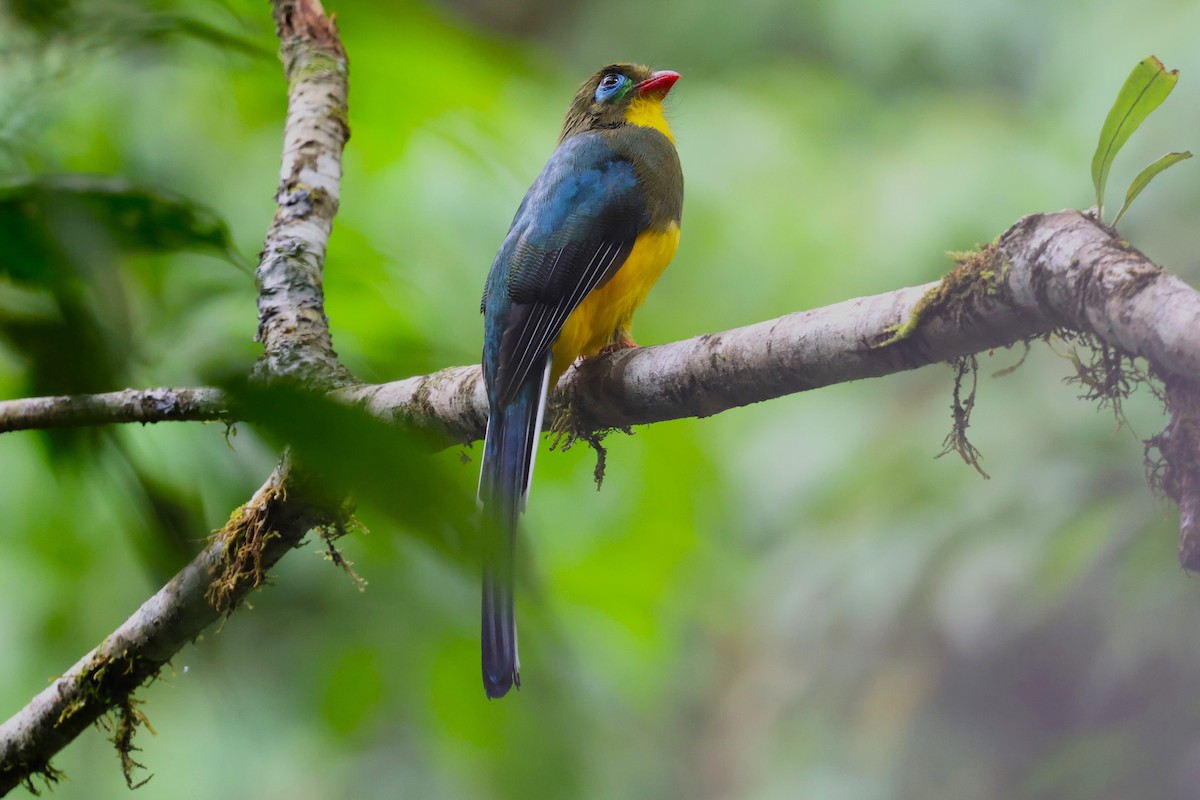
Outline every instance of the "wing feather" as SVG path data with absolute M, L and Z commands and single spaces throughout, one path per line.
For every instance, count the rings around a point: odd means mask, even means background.
M 616 154 L 599 135 L 587 134 L 571 138 L 560 146 L 526 196 L 490 272 L 484 296 L 485 328 L 484 368 L 493 403 L 501 408 L 510 402 L 558 336 L 568 316 L 592 290 L 606 282 L 626 260 L 638 235 L 649 226 L 649 217 L 631 161 Z

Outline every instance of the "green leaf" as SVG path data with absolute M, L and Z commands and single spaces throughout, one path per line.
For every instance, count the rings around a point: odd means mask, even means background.
M 1103 125 L 1092 163 L 1092 177 L 1096 192 L 1098 213 L 1102 216 L 1104 191 L 1112 161 L 1130 136 L 1140 125 L 1168 96 L 1178 81 L 1178 70 L 1167 71 L 1157 58 L 1151 56 L 1139 62 L 1130 74 L 1120 91 Z
M 249 270 L 245 260 L 235 251 L 226 225 L 215 212 L 182 196 L 169 192 L 135 185 L 119 178 L 73 174 L 56 176 L 29 176 L 0 180 L 0 241 L 6 242 L 6 252 L 0 258 L 0 274 L 37 282 L 53 272 L 52 265 L 63 258 L 64 250 L 95 237 L 88 236 L 88 229 L 101 229 L 113 245 L 130 252 L 163 252 L 177 250 L 208 251 L 223 257 L 244 270 Z
M 26 394 L 50 395 L 113 390 L 128 382 L 128 366 L 136 361 L 141 343 L 134 335 L 135 319 L 131 313 L 130 282 L 113 278 L 125 254 L 200 249 L 234 260 L 235 256 L 226 225 L 214 212 L 178 195 L 134 185 L 122 179 L 75 174 L 0 178 L 0 288 L 0 341 L 22 360 Z M 72 434 L 53 434 L 61 440 Z
M 226 248 L 228 241 L 225 226 L 213 212 L 174 193 L 134 185 L 121 178 L 78 174 L 12 177 L 0 181 L 0 211 L 6 212 L 18 205 L 27 208 L 31 205 L 47 207 L 60 203 L 78 203 L 105 225 L 121 245 L 131 249 L 152 250 Z
M 179 14 L 163 14 L 149 17 L 143 20 L 143 29 L 137 32 L 147 39 L 159 38 L 169 34 L 181 34 L 218 47 L 261 59 L 272 60 L 276 57 L 274 47 L 268 47 L 257 41 L 206 23 L 202 20 Z
M 321 474 L 320 486 L 310 489 L 327 491 L 329 499 L 348 493 L 451 559 L 465 565 L 477 563 L 474 491 L 463 493 L 462 481 L 458 481 L 434 460 L 433 452 L 444 443 L 420 432 L 385 423 L 363 411 L 287 383 L 260 385 L 241 382 L 227 386 L 240 418 L 244 419 L 274 446 L 290 446 L 296 463 Z
M 1128 190 L 1123 204 L 1112 223 L 1115 226 L 1133 201 L 1150 182 L 1156 176 L 1170 167 L 1182 161 L 1192 157 L 1192 153 L 1188 151 L 1168 153 L 1144 169 L 1135 177 Z

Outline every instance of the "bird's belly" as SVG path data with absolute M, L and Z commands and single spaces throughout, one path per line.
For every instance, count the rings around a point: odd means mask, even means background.
M 674 255 L 680 236 L 679 224 L 672 223 L 665 231 L 647 230 L 638 237 L 626 261 L 606 284 L 593 290 L 568 317 L 553 347 L 552 385 L 579 356 L 592 356 L 611 343 L 618 331 L 628 330 L 635 312 Z

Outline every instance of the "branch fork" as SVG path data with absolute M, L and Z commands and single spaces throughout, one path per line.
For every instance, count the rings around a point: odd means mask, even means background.
M 1181 508 L 1181 559 L 1188 569 L 1200 569 L 1200 293 L 1152 263 L 1092 216 L 1074 210 L 1026 216 L 980 253 L 959 254 L 957 268 L 943 281 L 853 300 L 674 343 L 626 350 L 586 361 L 566 374 L 553 397 L 568 433 L 588 439 L 601 431 L 685 417 L 701 417 L 788 394 L 943 362 L 965 363 L 977 353 L 1066 330 L 1089 334 L 1119 354 L 1145 358 L 1163 380 L 1171 424 L 1149 444 L 1162 453 L 1161 486 Z M 322 289 L 326 249 L 339 199 L 342 149 L 348 138 L 346 57 L 332 19 L 316 0 L 276 0 L 273 5 L 290 92 L 276 210 L 256 272 L 262 354 L 255 377 L 294 382 L 355 405 L 386 421 L 429 433 L 446 445 L 480 439 L 486 426 L 487 404 L 479 366 L 464 366 L 381 385 L 356 384 L 333 352 Z M 108 710 L 131 708 L 131 694 L 160 671 L 179 650 L 261 584 L 272 566 L 313 528 L 340 530 L 349 524 L 345 505 L 322 496 L 285 454 L 271 476 L 197 557 L 99 645 L 0 727 L 0 795 L 38 775 L 56 780 L 50 758 Z M 229 398 L 218 390 L 176 388 L 0 402 L 0 431 L 112 423 L 236 419 Z

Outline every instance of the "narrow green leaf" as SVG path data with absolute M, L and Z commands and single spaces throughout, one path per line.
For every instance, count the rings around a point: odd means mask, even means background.
M 8 297 L 0 296 L 0 340 L 8 351 L 18 354 L 24 367 L 26 395 L 53 395 L 112 390 L 128 383 L 129 365 L 136 362 L 141 343 L 134 333 L 127 282 L 113 278 L 128 253 L 165 253 L 180 250 L 203 251 L 236 259 L 225 223 L 212 211 L 176 194 L 134 185 L 125 180 L 89 175 L 0 177 L 0 282 L 42 301 L 30 314 L 28 301 L 14 308 Z M 71 435 L 52 435 L 59 442 Z
M 6 252 L 0 259 L 0 273 L 27 280 L 46 273 L 46 265 L 62 256 L 62 248 L 79 235 L 81 225 L 98 225 L 119 249 L 136 252 L 163 252 L 179 250 L 210 251 L 244 270 L 249 267 L 234 249 L 226 224 L 214 211 L 174 193 L 135 185 L 119 178 L 76 174 L 32 176 L 0 179 L 0 240 L 6 243 Z
M 143 22 L 144 27 L 139 33 L 147 39 L 160 37 L 167 34 L 178 33 L 226 49 L 239 52 L 253 57 L 271 60 L 277 57 L 274 48 L 266 46 L 259 42 L 241 35 L 227 31 L 198 19 L 179 14 L 164 14 L 148 17 Z
M 290 446 L 296 462 L 321 471 L 321 484 L 309 489 L 328 492 L 329 499 L 348 493 L 438 550 L 463 564 L 476 562 L 474 480 L 459 480 L 431 457 L 433 452 L 444 444 L 428 434 L 384 423 L 364 411 L 337 403 L 327 396 L 282 383 L 260 385 L 242 382 L 226 386 L 241 418 L 245 419 L 274 446 Z
M 1130 136 L 1140 125 L 1168 96 L 1178 81 L 1178 70 L 1168 71 L 1156 57 L 1150 56 L 1140 62 L 1132 71 L 1122 87 L 1103 125 L 1092 163 L 1092 177 L 1096 192 L 1098 212 L 1102 215 L 1103 209 L 1104 191 L 1112 161 Z
M 1114 227 L 1134 200 L 1149 183 L 1156 176 L 1170 167 L 1182 161 L 1192 157 L 1192 153 L 1188 151 L 1168 153 L 1144 169 L 1135 177 L 1128 190 L 1123 204 L 1112 223 Z

